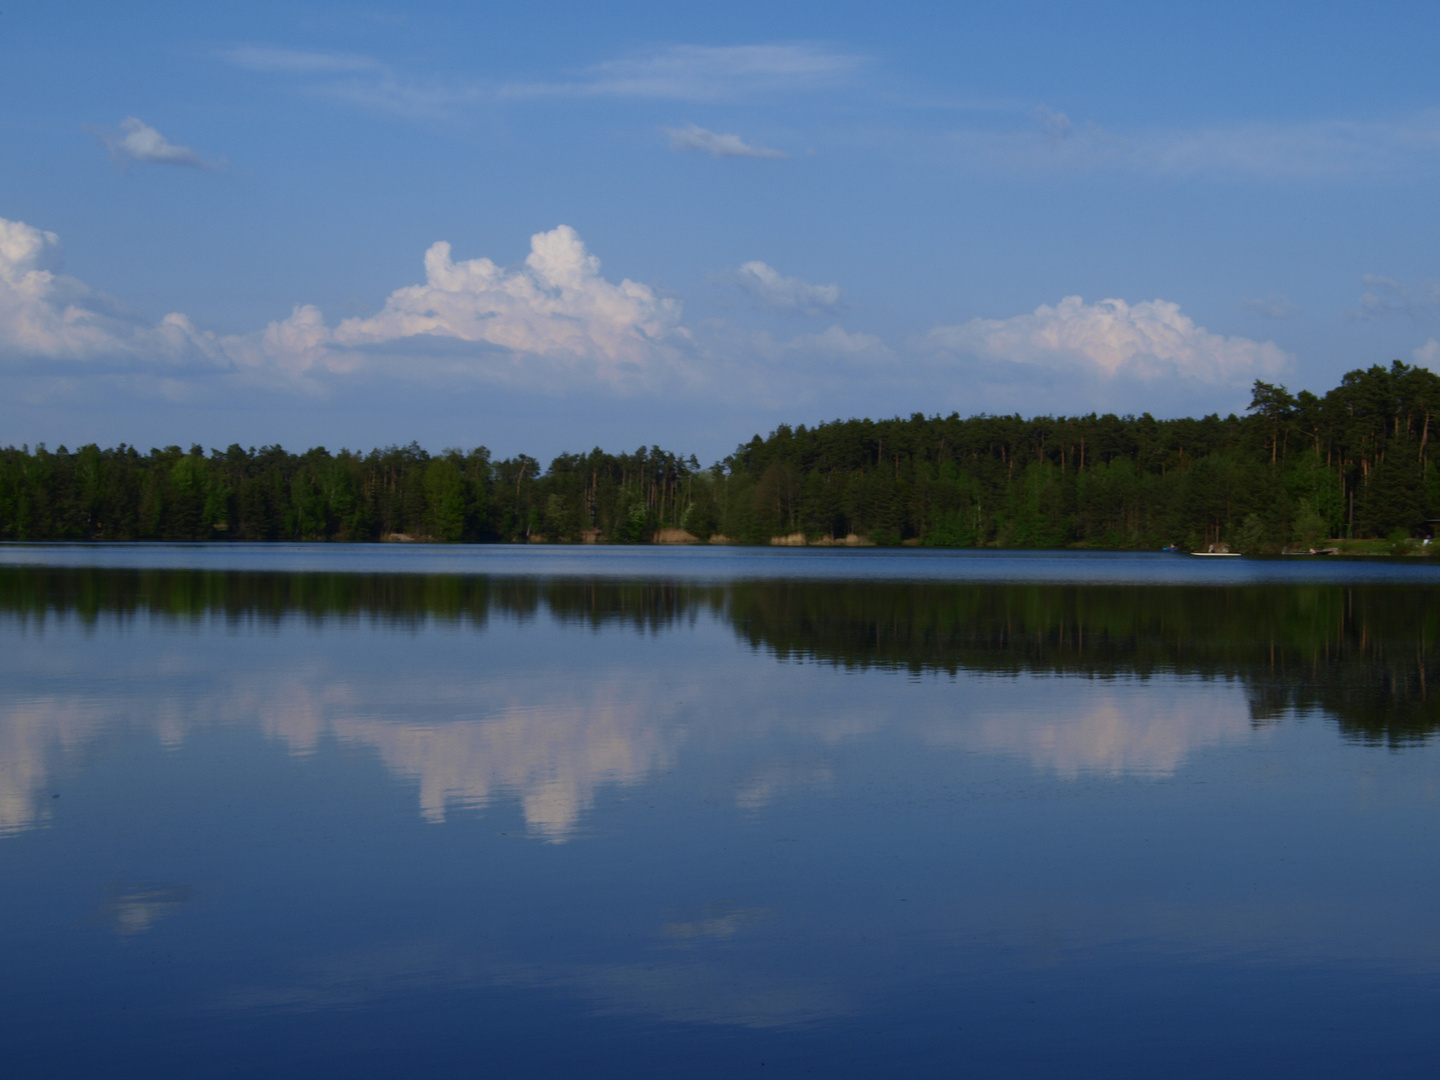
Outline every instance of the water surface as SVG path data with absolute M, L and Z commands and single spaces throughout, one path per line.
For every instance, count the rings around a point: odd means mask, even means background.
M 0 548 L 0 941 L 7 977 L 0 1050 L 18 1075 L 592 1075 L 1389 1075 L 1433 1076 L 1440 1059 L 1429 1033 L 1440 996 L 1440 901 L 1434 575 L 1429 565 L 1051 555 L 902 553 L 56 545 Z

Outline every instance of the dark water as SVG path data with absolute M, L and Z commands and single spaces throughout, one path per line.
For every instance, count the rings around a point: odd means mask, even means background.
M 1440 1003 L 1440 703 L 1439 569 L 1423 564 L 935 553 L 188 547 L 0 548 L 0 1062 L 15 1076 L 1216 1076 L 1435 1076 L 1440 1063 L 1432 1028 Z

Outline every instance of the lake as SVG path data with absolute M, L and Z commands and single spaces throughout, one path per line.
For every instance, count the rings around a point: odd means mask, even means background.
M 956 1076 L 1429 1076 L 1440 1070 L 1432 1024 L 1440 1008 L 1440 700 L 1438 567 L 1421 560 L 1202 559 L 1154 554 L 319 545 L 0 545 L 0 955 L 5 956 L 0 1055 L 10 1076 Z

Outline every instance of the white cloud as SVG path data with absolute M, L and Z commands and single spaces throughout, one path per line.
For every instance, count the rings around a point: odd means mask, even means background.
M 122 120 L 118 132 L 95 128 L 88 129 L 111 153 L 117 160 L 212 169 L 216 164 L 206 160 L 191 148 L 171 143 L 155 128 L 132 116 Z
M 63 361 L 141 360 L 169 365 L 212 357 L 211 343 L 197 333 L 183 315 L 171 314 L 152 326 L 122 308 L 119 304 L 76 279 L 58 273 L 60 258 L 59 237 L 21 222 L 0 218 L 0 363 L 18 364 L 36 360 Z
M 1293 124 L 1248 123 L 1191 128 L 1117 128 L 1075 122 L 1068 115 L 1042 106 L 1028 114 L 1040 126 L 990 126 L 955 130 L 945 136 L 964 167 L 994 171 L 1060 173 L 1122 171 L 1160 177 L 1244 178 L 1271 181 L 1434 175 L 1440 168 L 1440 111 L 1428 111 L 1399 117 L 1362 120 L 1323 119 Z
M 1361 279 L 1365 289 L 1360 298 L 1358 308 L 1350 313 L 1352 318 L 1368 321 L 1377 321 L 1399 315 L 1419 320 L 1427 319 L 1440 309 L 1440 281 L 1430 280 L 1411 286 L 1390 278 L 1376 275 L 1363 275 Z
M 563 82 L 512 83 L 500 89 L 501 97 L 594 96 L 697 101 L 726 100 L 758 94 L 809 91 L 839 84 L 868 63 L 863 56 L 836 51 L 816 42 L 791 43 L 730 46 L 675 45 L 599 64 L 583 73 L 580 79 Z
M 867 372 L 874 374 L 874 365 L 894 362 L 898 357 L 877 335 L 848 331 L 838 325 L 833 325 L 821 333 L 798 335 L 781 346 L 781 352 L 802 357 L 861 364 Z
M 59 238 L 55 233 L 36 229 L 23 223 L 0 219 L 0 280 L 12 285 L 17 284 L 30 274 L 59 269 Z
M 1246 297 L 1239 300 L 1240 307 L 1269 318 L 1277 319 L 1288 318 L 1299 314 L 1301 309 L 1284 295 L 1272 293 L 1265 297 Z
M 458 110 L 487 101 L 490 95 L 480 87 L 463 85 L 419 84 L 386 74 L 374 79 L 353 78 L 323 84 L 315 89 L 318 95 L 393 116 L 422 119 L 448 118 L 456 115 Z
M 672 149 L 697 151 L 706 153 L 713 158 L 738 157 L 765 159 L 782 159 L 788 156 L 784 152 L 764 147 L 747 144 L 736 134 L 719 134 L 692 124 L 682 129 L 665 128 Z
M 271 325 L 263 334 L 229 346 L 237 359 L 251 368 L 273 367 L 296 375 L 363 370 L 401 375 L 434 373 L 476 376 L 493 381 L 561 388 L 552 379 L 578 375 L 614 385 L 648 384 L 683 373 L 670 339 L 683 340 L 679 302 L 658 296 L 650 287 L 627 280 L 614 284 L 601 276 L 599 259 L 589 253 L 574 230 L 564 225 L 532 237 L 530 253 L 522 266 L 506 269 L 485 258 L 454 262 L 448 242 L 436 242 L 425 254 L 426 283 L 395 290 L 381 311 L 368 318 L 351 318 L 330 329 L 314 306 L 298 306 L 289 319 Z M 426 342 L 473 346 L 469 348 L 431 348 Z
M 1038 122 L 1045 137 L 1053 144 L 1070 137 L 1074 134 L 1074 125 L 1068 116 L 1064 113 L 1041 106 L 1033 110 L 1031 115 Z
M 1431 370 L 1435 370 L 1440 367 L 1440 341 L 1431 336 L 1422 346 L 1418 347 L 1412 351 L 1412 357 L 1415 363 Z
M 969 357 L 986 364 L 1036 368 L 1108 383 L 1121 379 L 1147 383 L 1178 378 L 1213 386 L 1238 386 L 1285 371 L 1292 359 L 1274 343 L 1213 334 L 1194 324 L 1175 303 L 1157 299 L 1132 305 L 1114 298 L 1087 305 L 1079 296 L 1070 296 L 1055 306 L 1042 305 L 1032 314 L 1003 319 L 974 319 L 961 325 L 934 329 L 925 342 L 941 354 Z
M 436 243 L 425 253 L 423 282 L 395 290 L 376 313 L 331 324 L 316 306 L 300 303 L 289 316 L 252 333 L 224 336 L 198 329 L 177 312 L 152 323 L 58 270 L 58 237 L 23 223 L 0 220 L 0 370 L 14 399 L 52 399 L 114 384 L 138 395 L 192 400 L 231 387 L 323 394 L 347 385 L 419 385 L 447 393 L 488 384 L 553 394 L 600 389 L 623 395 L 664 393 L 771 408 L 903 409 L 915 401 L 967 410 L 1073 411 L 1083 404 L 1193 413 L 1198 406 L 1236 408 L 1253 378 L 1272 379 L 1291 363 L 1277 344 L 1209 333 L 1167 301 L 1086 303 L 1076 296 L 1011 319 L 982 319 L 935 329 L 899 356 L 882 338 L 835 324 L 822 332 L 779 339 L 717 319 L 685 327 L 679 302 L 633 280 L 610 281 L 574 230 L 564 225 L 535 235 L 524 263 L 506 268 L 486 258 L 455 260 L 449 243 Z M 736 274 L 767 304 L 816 314 L 837 309 L 840 290 L 787 277 L 756 261 Z
M 812 285 L 796 277 L 784 277 L 763 261 L 751 261 L 743 264 L 736 273 L 735 280 L 750 296 L 765 306 L 779 310 L 796 311 L 813 314 L 836 309 L 841 306 L 841 292 L 837 285 Z
M 867 63 L 866 58 L 811 42 L 731 46 L 674 45 L 600 63 L 563 78 L 499 82 L 409 73 L 365 55 L 245 45 L 220 52 L 224 61 L 248 70 L 298 78 L 311 91 L 391 114 L 432 117 L 507 100 L 602 98 L 714 102 L 785 93 L 809 92 L 840 84 Z M 772 152 L 764 151 L 744 156 L 779 156 Z
M 22 223 L 0 219 L 0 364 L 33 371 L 38 363 L 47 377 L 62 374 L 64 362 L 104 363 L 126 371 L 222 370 L 263 385 L 296 385 L 315 391 L 325 377 L 361 373 L 416 379 L 481 380 L 559 390 L 577 381 L 621 387 L 650 386 L 697 375 L 680 352 L 689 336 L 679 324 L 680 304 L 632 281 L 609 282 L 574 230 L 566 226 L 532 236 L 530 255 L 520 267 L 503 268 L 484 258 L 455 262 L 448 243 L 436 243 L 425 253 L 426 283 L 396 290 L 375 316 L 349 319 L 332 328 L 314 305 L 298 305 L 290 316 L 256 333 L 223 337 L 195 329 L 184 315 L 170 314 L 152 326 L 79 281 L 46 268 L 58 264 L 58 237 Z

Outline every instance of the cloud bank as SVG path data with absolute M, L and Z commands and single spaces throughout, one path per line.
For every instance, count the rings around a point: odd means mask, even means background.
M 376 313 L 331 323 L 310 303 L 250 334 L 219 335 L 198 328 L 174 312 L 153 323 L 59 270 L 59 239 L 25 223 L 0 219 L 0 375 L 35 382 L 123 377 L 133 393 L 173 398 L 214 397 L 228 387 L 325 395 L 345 386 L 412 384 L 448 394 L 486 384 L 548 395 L 595 391 L 737 405 L 770 410 L 860 408 L 1059 409 L 1116 409 L 1135 401 L 1140 409 L 1238 407 L 1252 379 L 1282 375 L 1292 359 L 1274 343 L 1214 334 L 1196 325 L 1174 302 L 1105 300 L 1090 305 L 1073 296 L 1025 315 L 938 327 L 898 352 L 878 336 L 833 323 L 827 330 L 780 339 L 720 319 L 685 326 L 680 302 L 643 283 L 610 280 L 574 229 L 564 225 L 532 236 L 529 254 L 519 266 L 501 266 L 487 258 L 455 259 L 450 243 L 436 242 L 424 255 L 424 282 L 394 290 Z M 775 310 L 836 317 L 842 312 L 840 288 L 785 276 L 762 261 L 742 265 L 733 278 L 759 305 Z

